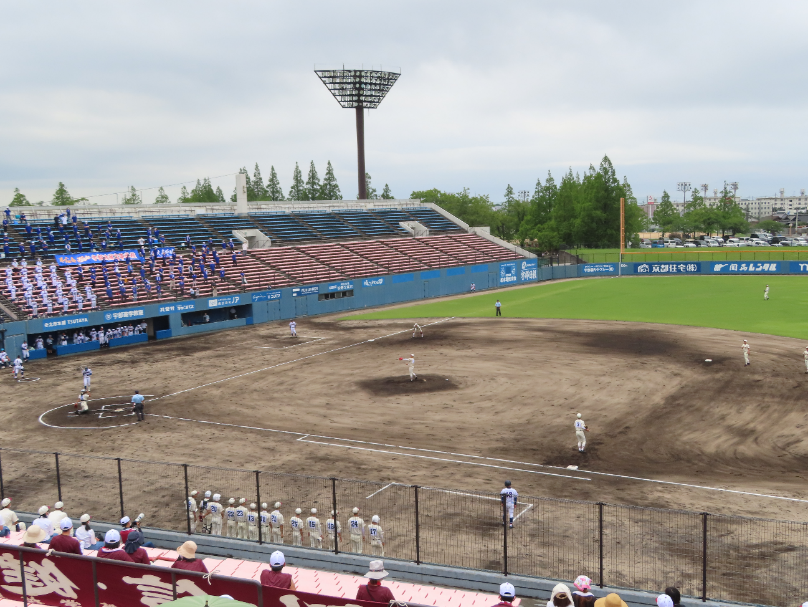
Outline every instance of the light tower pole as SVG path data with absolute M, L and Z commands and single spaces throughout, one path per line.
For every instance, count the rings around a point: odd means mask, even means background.
M 703 197 L 705 198 L 707 197 L 707 193 L 709 186 L 707 183 L 704 183 L 700 185 L 700 188 L 703 192 Z
M 683 193 L 683 208 L 686 201 L 687 192 L 691 190 L 691 182 L 677 182 L 677 190 L 682 191 Z
M 364 140 L 364 109 L 376 109 L 399 77 L 401 73 L 376 70 L 353 70 L 344 68 L 335 70 L 315 70 L 315 72 L 334 97 L 343 108 L 355 108 L 356 120 L 358 172 L 358 199 L 367 199 Z

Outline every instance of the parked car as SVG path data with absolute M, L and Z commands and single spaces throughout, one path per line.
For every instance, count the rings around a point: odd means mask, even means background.
M 639 244 L 639 248 L 651 248 L 652 244 L 650 239 L 641 239 L 640 243 Z
M 682 246 L 685 248 L 694 248 L 698 246 L 697 244 L 696 244 L 692 241 L 685 241 Z
M 763 240 L 756 238 L 752 240 L 751 240 L 750 244 L 751 246 L 760 247 L 764 247 L 769 246 L 769 243 Z
M 741 242 L 734 239 L 729 239 L 729 241 L 723 245 L 726 247 L 736 248 L 740 248 L 742 246 L 743 246 Z

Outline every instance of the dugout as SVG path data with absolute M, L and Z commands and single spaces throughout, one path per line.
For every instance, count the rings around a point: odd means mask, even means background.
M 244 305 L 234 305 L 185 313 L 181 314 L 182 324 L 183 327 L 190 327 L 202 325 L 208 325 L 246 319 L 252 319 L 252 304 L 246 304 Z

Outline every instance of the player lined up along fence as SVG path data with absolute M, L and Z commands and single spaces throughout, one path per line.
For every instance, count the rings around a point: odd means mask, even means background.
M 581 573 L 590 576 L 597 584 L 652 590 L 674 584 L 686 595 L 721 600 L 775 604 L 793 603 L 808 592 L 803 569 L 808 550 L 808 523 L 790 522 L 519 495 L 516 486 L 492 493 L 266 472 L 0 448 L 0 498 L 13 497 L 16 512 L 36 512 L 44 505 L 60 501 L 75 517 L 88 512 L 94 520 L 115 522 L 133 512 L 144 513 L 144 526 L 192 534 L 215 534 L 239 540 L 360 554 L 572 581 Z

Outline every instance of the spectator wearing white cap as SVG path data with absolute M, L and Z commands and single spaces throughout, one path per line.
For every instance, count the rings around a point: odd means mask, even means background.
M 515 598 L 515 588 L 511 583 L 505 582 L 500 585 L 499 594 L 500 602 L 493 607 L 510 607 L 512 603 Z
M 323 537 L 322 532 L 322 526 L 319 518 L 317 518 L 317 508 L 311 508 L 311 515 L 306 520 L 306 525 L 308 530 L 310 543 L 310 547 L 318 548 L 322 548 L 322 541 Z
M 83 550 L 97 550 L 104 546 L 104 542 L 100 541 L 93 529 L 90 526 L 90 522 L 91 516 L 88 514 L 83 514 L 80 519 L 81 525 L 75 530 L 75 537 L 81 544 Z
M 11 499 L 9 498 L 4 498 L 0 504 L 2 506 L 2 510 L 0 510 L 0 519 L 5 527 L 6 527 L 10 530 L 20 531 L 25 529 L 25 523 L 20 522 L 15 512 L 10 509 Z
M 21 546 L 31 548 L 42 549 L 42 547 L 38 545 L 39 542 L 43 542 L 47 537 L 47 533 L 42 527 L 32 524 L 25 532 Z
M 380 525 L 380 517 L 377 515 L 372 515 L 371 524 L 367 527 L 370 544 L 370 551 L 372 555 L 384 557 L 384 535 L 382 527 Z
M 285 555 L 280 551 L 275 551 L 270 556 L 270 570 L 262 570 L 260 577 L 260 582 L 263 586 L 274 587 L 283 589 L 296 590 L 296 588 L 291 574 L 287 574 L 282 572 L 285 565 Z
M 575 590 L 572 592 L 572 599 L 575 607 L 593 607 L 595 601 L 595 597 L 591 592 L 591 579 L 584 575 L 579 575 L 574 582 Z
M 384 569 L 383 561 L 379 560 L 369 562 L 369 570 L 364 577 L 369 579 L 368 584 L 359 586 L 357 591 L 356 600 L 388 603 L 396 600 L 390 589 L 381 585 L 381 580 L 389 574 Z
M 137 529 L 133 529 L 128 535 L 124 548 L 124 550 L 134 562 L 147 565 L 151 565 L 151 560 L 146 550 L 142 547 L 143 543 L 143 536 L 141 531 Z
M 574 607 L 574 603 L 572 598 L 572 594 L 567 585 L 560 583 L 553 588 L 550 599 L 547 604 L 547 607 Z
M 129 534 L 132 530 L 132 525 L 130 517 L 125 516 L 120 519 L 121 530 L 120 532 L 120 541 L 125 544 L 126 541 Z
M 128 562 L 133 562 L 131 558 L 121 547 L 121 533 L 114 529 L 111 529 L 105 533 L 104 546 L 98 550 L 97 557 Z
M 57 501 L 54 506 L 54 508 L 48 515 L 49 520 L 51 521 L 55 528 L 58 528 L 61 520 L 68 517 L 68 516 L 63 510 L 64 505 L 62 501 Z
M 365 524 L 363 519 L 358 516 L 359 512 L 359 507 L 354 507 L 352 511 L 353 516 L 348 519 L 351 548 L 351 552 L 359 554 L 362 554 L 363 546 L 363 542 L 365 534 Z
M 82 555 L 82 550 L 80 542 L 72 536 L 73 526 L 71 519 L 67 518 L 63 518 L 59 523 L 61 533 L 52 538 L 50 544 L 50 548 L 58 552 Z
M 302 508 L 296 508 L 294 516 L 290 518 L 290 525 L 292 532 L 292 546 L 302 546 L 302 531 L 304 523 L 303 521 L 299 516 L 302 512 Z
M 271 540 L 272 543 L 283 544 L 283 534 L 284 518 L 278 509 L 282 506 L 281 502 L 276 502 L 274 505 L 274 509 L 270 516 Z
M 196 557 L 197 544 L 192 541 L 187 541 L 177 548 L 178 558 L 171 566 L 172 568 L 190 571 L 195 571 L 203 573 L 208 573 L 207 568 L 202 560 Z
M 43 505 L 38 509 L 39 517 L 33 520 L 32 524 L 41 527 L 46 532 L 47 538 L 44 542 L 46 543 L 54 535 L 55 531 L 54 525 L 47 516 L 49 510 L 48 506 Z

